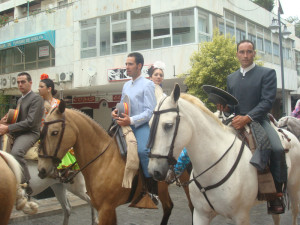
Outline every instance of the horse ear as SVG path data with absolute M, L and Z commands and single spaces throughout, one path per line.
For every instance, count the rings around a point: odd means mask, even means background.
M 61 99 L 60 102 L 60 103 L 58 108 L 60 113 L 64 113 L 66 105 L 65 101 Z
M 176 102 L 177 102 L 180 96 L 180 87 L 178 83 L 175 84 L 172 94 L 171 95 L 171 96 L 176 104 Z

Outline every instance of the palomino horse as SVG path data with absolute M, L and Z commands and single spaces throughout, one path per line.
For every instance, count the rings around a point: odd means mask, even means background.
M 152 147 L 148 169 L 149 173 L 153 175 L 157 180 L 164 180 L 169 168 L 169 164 L 172 164 L 179 155 L 184 146 L 186 147 L 192 163 L 193 167 L 191 178 L 195 177 L 198 184 L 194 180 L 190 183 L 189 187 L 191 199 L 194 206 L 193 220 L 194 224 L 208 225 L 214 217 L 218 214 L 231 219 L 238 225 L 249 225 L 249 212 L 256 200 L 258 190 L 257 171 L 249 162 L 252 156 L 250 151 L 247 146 L 242 148 L 242 141 L 237 138 L 234 130 L 222 124 L 214 114 L 206 108 L 200 100 L 190 95 L 184 94 L 180 94 L 180 89 L 178 83 L 169 97 L 161 100 L 154 112 L 154 116 L 152 120 L 149 146 Z M 293 225 L 297 225 L 297 218 L 300 189 L 300 169 L 299 165 L 300 155 L 300 147 L 299 142 L 295 136 L 286 130 L 285 132 L 290 139 L 290 150 L 286 155 L 286 159 L 289 171 L 287 190 L 291 200 L 293 211 Z M 279 225 L 280 221 L 279 214 L 273 217 L 275 225 Z M 284 138 L 281 134 L 280 138 Z
M 31 177 L 30 182 L 30 186 L 33 192 L 32 192 L 31 196 L 34 196 L 40 193 L 49 187 L 52 189 L 63 210 L 64 216 L 63 225 L 69 225 L 69 218 L 71 214 L 71 205 L 68 199 L 66 193 L 66 189 L 72 193 L 88 203 L 91 207 L 92 221 L 92 225 L 98 224 L 97 211 L 91 206 L 91 202 L 89 197 L 86 193 L 85 181 L 82 173 L 78 173 L 78 174 L 74 179 L 72 184 L 68 183 L 61 183 L 59 180 L 51 178 L 41 179 L 38 176 L 37 168 L 38 164 L 38 160 L 27 160 L 28 167 Z M 8 144 L 7 134 L 2 136 L 3 147 L 10 149 L 9 142 Z M 33 152 L 35 150 L 31 149 Z
M 38 166 L 39 171 L 39 175 L 42 179 L 52 174 L 57 163 L 65 154 L 70 147 L 73 147 L 79 167 L 81 168 L 85 179 L 87 191 L 91 199 L 93 206 L 98 210 L 99 220 L 99 225 L 112 225 L 117 224 L 116 211 L 116 207 L 129 202 L 140 194 L 142 186 L 139 178 L 136 186 L 134 183 L 132 189 L 122 187 L 122 183 L 125 166 L 125 162 L 122 158 L 117 145 L 116 140 L 110 137 L 105 130 L 89 117 L 80 111 L 70 109 L 66 109 L 63 100 L 58 107 L 52 110 L 46 119 L 45 126 L 42 135 L 42 151 L 40 155 Z M 158 187 L 158 194 L 161 201 L 164 212 L 163 218 L 160 224 L 167 224 L 173 205 L 168 192 L 168 185 L 164 182 L 159 182 Z
M 1 151 L 0 152 L 0 199 L 1 204 L 0 205 L 0 219 L 1 225 L 5 225 L 8 224 L 13 207 L 16 201 L 16 208 L 19 210 L 23 210 L 24 213 L 31 214 L 35 213 L 37 209 L 37 205 L 34 203 L 28 202 L 25 196 L 25 192 L 19 187 L 22 175 L 22 170 L 20 165 L 13 156 L 5 152 Z

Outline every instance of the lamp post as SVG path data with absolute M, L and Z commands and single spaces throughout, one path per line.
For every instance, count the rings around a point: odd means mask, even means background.
M 285 24 L 281 22 L 281 18 L 280 15 L 283 14 L 282 7 L 281 9 L 280 1 L 278 0 L 279 5 L 278 6 L 278 19 L 273 18 L 272 23 L 269 28 L 270 28 L 273 33 L 275 33 L 279 28 L 279 40 L 280 58 L 281 73 L 282 89 L 282 107 L 283 107 L 282 111 L 282 115 L 283 117 L 286 116 L 285 95 L 284 77 L 284 73 L 283 54 L 282 41 L 282 37 L 286 38 L 292 33 L 288 31 L 286 26 Z M 284 29 L 282 32 L 281 27 L 282 23 L 284 25 Z

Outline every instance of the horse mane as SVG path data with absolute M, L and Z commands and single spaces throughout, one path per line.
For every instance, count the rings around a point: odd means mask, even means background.
M 210 111 L 200 99 L 196 97 L 186 93 L 181 93 L 180 97 L 185 100 L 191 103 L 196 106 L 202 111 L 211 117 L 216 120 L 219 125 L 224 128 L 225 127 L 223 123 L 217 117 L 214 113 Z
M 80 114 L 80 115 L 89 121 L 90 125 L 94 128 L 99 129 L 103 131 L 104 131 L 105 134 L 109 136 L 105 129 L 103 128 L 101 124 L 95 121 L 95 120 L 85 113 L 77 109 L 72 108 L 70 108 L 66 110 L 70 110 L 72 112 Z

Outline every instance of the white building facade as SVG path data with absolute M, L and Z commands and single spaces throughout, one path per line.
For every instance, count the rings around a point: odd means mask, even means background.
M 278 87 L 278 102 L 280 106 L 281 90 L 281 80 L 278 33 L 273 34 L 268 27 L 276 16 L 248 0 L 212 0 L 208 1 L 194 0 L 181 1 L 177 0 L 66 0 L 0 0 L 0 15 L 6 15 L 10 22 L 0 24 L 0 75 L 1 83 L 0 87 L 5 95 L 19 95 L 16 83 L 16 75 L 23 70 L 32 74 L 34 91 L 37 91 L 40 75 L 45 72 L 57 83 L 56 87 L 62 97 L 68 100 L 71 106 L 85 111 L 106 128 L 109 126 L 111 108 L 119 101 L 123 84 L 128 78 L 124 69 L 127 54 L 134 51 L 140 52 L 144 55 L 145 63 L 144 72 L 146 76 L 148 66 L 159 60 L 166 63 L 164 90 L 169 94 L 175 82 L 181 83 L 182 89 L 186 90 L 182 79 L 175 77 L 179 74 L 188 73 L 190 66 L 190 57 L 192 53 L 198 50 L 199 43 L 212 40 L 213 29 L 218 28 L 224 34 L 229 33 L 236 38 L 237 42 L 244 39 L 252 40 L 256 45 L 257 52 L 265 66 L 275 69 L 277 73 Z M 284 75 L 286 103 L 286 112 L 290 115 L 292 95 L 297 96 L 298 90 L 298 76 L 300 76 L 300 44 L 299 39 L 295 37 L 293 25 L 286 23 L 292 34 L 289 38 L 283 40 Z

